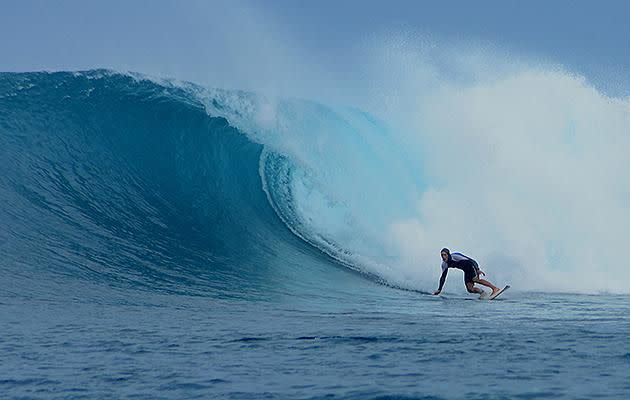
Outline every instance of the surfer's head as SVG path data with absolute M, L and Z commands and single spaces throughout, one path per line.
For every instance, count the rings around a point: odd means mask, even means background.
M 441 251 L 441 256 L 444 261 L 447 261 L 450 257 L 450 250 L 447 248 L 443 248 Z

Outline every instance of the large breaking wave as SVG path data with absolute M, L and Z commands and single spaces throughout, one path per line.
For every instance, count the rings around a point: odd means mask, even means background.
M 607 265 L 598 279 L 564 280 L 584 273 L 597 264 L 595 248 L 608 241 L 617 250 L 624 239 L 607 233 L 605 226 L 615 233 L 628 219 L 628 212 L 617 213 L 617 220 L 605 222 L 586 213 L 603 213 L 594 206 L 619 205 L 628 193 L 626 183 L 613 192 L 603 169 L 577 183 L 569 167 L 581 162 L 596 166 L 581 141 L 586 141 L 584 122 L 566 110 L 562 126 L 526 123 L 540 131 L 525 131 L 512 123 L 519 119 L 508 106 L 490 119 L 485 104 L 493 104 L 521 89 L 524 115 L 534 119 L 527 98 L 532 96 L 521 82 L 533 79 L 533 87 L 548 78 L 561 89 L 588 91 L 577 80 L 543 74 L 455 90 L 451 85 L 432 91 L 418 103 L 414 135 L 394 133 L 380 119 L 359 110 L 298 99 L 278 99 L 246 92 L 209 89 L 192 84 L 100 70 L 76 73 L 0 73 L 0 202 L 0 251 L 4 276 L 12 276 L 17 286 L 50 280 L 82 278 L 94 283 L 190 293 L 227 295 L 313 291 L 365 280 L 428 291 L 436 284 L 439 262 L 438 251 L 444 244 L 473 254 L 496 279 L 529 289 L 626 291 L 618 266 Z M 574 149 L 574 154 L 549 153 L 545 172 L 538 161 L 528 158 L 537 147 L 536 140 Z M 607 154 L 619 168 L 629 167 L 616 149 Z M 562 132 L 559 137 L 542 137 L 555 129 Z M 593 191 L 574 191 L 584 185 L 593 185 Z M 629 125 L 622 111 L 618 126 Z M 563 170 L 565 181 L 554 181 Z M 572 205 L 565 200 L 580 196 Z M 594 197 L 584 202 L 584 192 Z M 572 249 L 571 239 L 581 247 Z
M 349 267 L 373 279 L 381 278 L 352 261 L 351 254 L 323 232 L 317 232 L 305 222 L 319 211 L 317 203 L 297 211 L 297 198 L 308 188 L 295 186 L 308 182 L 308 174 L 286 156 L 253 140 L 225 117 L 248 119 L 247 108 L 257 97 L 248 93 L 215 91 L 211 93 L 191 84 L 158 83 L 138 76 L 98 70 L 82 73 L 47 73 L 1 74 L 0 79 L 0 158 L 3 172 L 0 178 L 2 264 L 5 276 L 27 276 L 32 284 L 46 276 L 55 279 L 63 276 L 110 284 L 125 284 L 157 290 L 228 294 L 272 293 L 302 287 L 332 287 L 342 279 L 358 279 L 356 274 L 344 272 Z M 304 110 L 318 105 L 296 101 L 288 103 Z M 311 201 L 332 201 L 313 194 Z M 240 102 L 241 109 L 233 109 L 234 101 Z M 321 219 L 314 227 L 325 225 Z

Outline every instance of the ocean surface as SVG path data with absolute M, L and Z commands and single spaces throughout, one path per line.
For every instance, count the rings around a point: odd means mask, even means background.
M 10 399 L 617 399 L 630 398 L 630 295 L 605 292 L 594 294 L 533 290 L 531 284 L 511 281 L 512 288 L 495 301 L 481 301 L 463 290 L 460 271 L 451 272 L 443 295 L 431 296 L 439 277 L 439 247 L 433 260 L 419 261 L 420 275 L 397 269 L 397 258 L 383 244 L 380 228 L 400 210 L 413 208 L 413 198 L 403 187 L 425 188 L 427 177 L 404 174 L 410 164 L 383 122 L 362 111 L 297 99 L 269 100 L 253 93 L 204 88 L 196 85 L 103 70 L 56 73 L 0 73 L 0 397 Z M 361 195 L 371 186 L 377 186 L 370 196 Z

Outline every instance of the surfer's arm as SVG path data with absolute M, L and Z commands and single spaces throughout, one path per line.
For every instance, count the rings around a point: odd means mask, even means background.
M 436 295 L 440 293 L 444 285 L 448 272 L 448 268 L 445 268 L 442 273 L 441 277 L 440 278 L 439 287 L 437 291 L 433 293 Z

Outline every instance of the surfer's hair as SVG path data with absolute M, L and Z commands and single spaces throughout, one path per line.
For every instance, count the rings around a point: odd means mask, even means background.
M 446 253 L 446 254 L 450 255 L 450 250 L 447 248 L 443 248 L 441 251 L 441 253 Z

